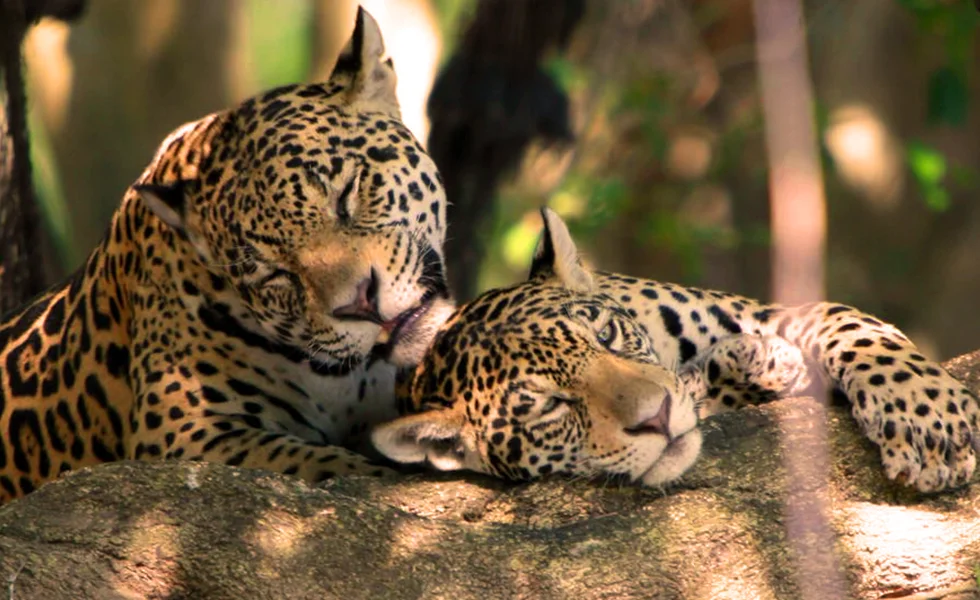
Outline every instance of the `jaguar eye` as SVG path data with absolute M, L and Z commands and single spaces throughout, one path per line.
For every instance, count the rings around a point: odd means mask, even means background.
M 352 219 L 352 196 L 358 179 L 355 177 L 348 182 L 338 197 L 336 205 L 336 213 L 338 221 L 343 224 L 349 224 Z
M 553 412 L 562 406 L 570 404 L 571 399 L 565 396 L 554 394 L 548 397 L 548 399 L 541 408 L 541 414 L 545 414 Z
M 264 287 L 272 283 L 276 283 L 282 281 L 292 280 L 293 274 L 283 269 L 276 269 L 259 280 L 253 285 L 256 287 Z
M 611 349 L 615 342 L 617 337 L 617 333 L 612 321 L 609 321 L 597 334 L 597 339 L 601 345 Z

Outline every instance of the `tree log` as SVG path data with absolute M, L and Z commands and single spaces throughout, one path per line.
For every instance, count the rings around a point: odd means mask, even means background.
M 317 488 L 287 477 L 219 465 L 185 462 L 117 463 L 73 473 L 0 510 L 0 594 L 15 598 L 287 598 L 610 598 L 796 598 L 803 585 L 821 589 L 821 580 L 805 577 L 786 537 L 784 507 L 788 490 L 808 489 L 826 499 L 837 558 L 852 598 L 976 598 L 975 570 L 980 564 L 980 483 L 953 493 L 925 497 L 887 482 L 880 469 L 877 449 L 864 439 L 845 409 L 802 398 L 721 416 L 707 422 L 704 456 L 678 487 L 665 491 L 557 478 L 525 485 L 456 474 L 414 474 L 395 479 L 339 478 Z M 830 440 L 831 480 L 787 483 L 783 449 L 804 446 L 825 416 Z M 980 384 L 979 353 L 949 362 L 951 370 L 976 390 Z

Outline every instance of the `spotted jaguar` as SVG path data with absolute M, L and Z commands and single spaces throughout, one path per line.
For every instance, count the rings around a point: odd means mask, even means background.
M 445 196 L 437 168 L 400 120 L 392 61 L 385 59 L 382 37 L 374 18 L 360 9 L 352 35 L 327 82 L 281 87 L 176 129 L 163 142 L 151 163 L 126 192 L 105 236 L 78 272 L 2 320 L 0 327 L 0 504 L 26 494 L 68 470 L 116 460 L 180 458 L 266 469 L 315 481 L 340 473 L 378 473 L 382 468 L 350 448 L 361 447 L 369 424 L 396 416 L 393 390 L 396 365 L 415 364 L 453 308 L 444 276 Z
M 429 352 L 403 387 L 403 416 L 376 428 L 371 436 L 378 450 L 403 464 L 426 462 L 441 470 L 466 469 L 514 480 L 526 480 L 552 473 L 615 476 L 657 487 L 678 479 L 695 461 L 701 449 L 700 419 L 719 412 L 830 386 L 852 402 L 852 414 L 868 437 L 879 446 L 886 476 L 928 493 L 964 485 L 975 471 L 979 407 L 975 395 L 923 354 L 896 327 L 845 305 L 823 302 L 794 307 L 769 305 L 734 295 L 590 270 L 582 266 L 567 227 L 554 212 L 543 210 L 545 229 L 526 282 L 488 292 L 461 308 L 443 325 Z

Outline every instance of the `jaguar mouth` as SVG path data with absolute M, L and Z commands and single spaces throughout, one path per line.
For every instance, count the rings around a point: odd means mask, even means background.
M 633 479 L 647 485 L 661 485 L 677 479 L 693 465 L 699 453 L 702 440 L 702 435 L 699 429 L 695 427 L 669 441 L 659 456 L 639 475 Z
M 411 332 L 415 326 L 432 306 L 435 293 L 427 293 L 423 297 L 419 305 L 403 312 L 391 319 L 381 323 L 381 329 L 372 352 L 383 357 L 389 356 L 394 348 L 403 337 Z

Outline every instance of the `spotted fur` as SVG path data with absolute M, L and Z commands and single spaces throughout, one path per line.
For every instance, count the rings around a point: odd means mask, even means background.
M 383 453 L 400 462 L 428 462 L 441 469 L 463 468 L 513 479 L 528 479 L 555 472 L 583 475 L 618 475 L 653 486 L 677 479 L 696 460 L 701 444 L 697 418 L 788 395 L 812 392 L 811 383 L 822 381 L 849 398 L 858 425 L 879 446 L 886 476 L 927 492 L 952 488 L 968 481 L 976 466 L 975 446 L 980 410 L 974 394 L 923 354 L 895 327 L 848 306 L 819 302 L 797 307 L 767 305 L 739 296 L 583 269 L 566 227 L 554 213 L 544 210 L 546 229 L 527 282 L 489 292 L 458 310 L 445 325 L 405 389 L 407 415 L 375 429 L 372 440 Z
M 125 195 L 104 239 L 76 274 L 0 323 L 0 502 L 26 494 L 65 471 L 97 463 L 127 459 L 185 458 L 268 469 L 315 481 L 339 473 L 380 471 L 376 464 L 340 446 L 355 446 L 370 423 L 394 416 L 394 365 L 414 365 L 451 309 L 443 273 L 445 198 L 437 168 L 401 122 L 394 94 L 395 75 L 373 18 L 360 10 L 353 36 L 327 83 L 279 88 L 177 129 L 163 143 L 152 162 Z

